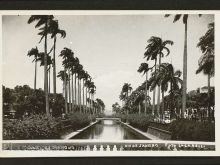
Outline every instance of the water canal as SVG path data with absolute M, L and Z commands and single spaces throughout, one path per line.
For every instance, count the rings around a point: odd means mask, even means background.
M 110 119 L 106 119 L 108 120 L 101 120 L 92 126 L 73 137 L 70 139 L 91 139 L 110 140 L 147 140 L 147 138 L 134 130 L 126 126 L 120 122 L 121 121 Z

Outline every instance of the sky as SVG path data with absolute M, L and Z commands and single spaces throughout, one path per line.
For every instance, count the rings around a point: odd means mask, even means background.
M 162 59 L 162 62 L 168 62 L 174 65 L 175 70 L 179 69 L 182 70 L 183 64 L 184 28 L 182 21 L 173 23 L 173 17 L 164 18 L 164 15 L 73 15 L 68 16 L 54 15 L 59 22 L 60 29 L 66 30 L 67 35 L 65 39 L 58 37 L 57 42 L 57 73 L 63 69 L 62 64 L 62 59 L 58 56 L 61 50 L 65 47 L 71 48 L 74 52 L 74 56 L 78 57 L 85 70 L 91 75 L 97 88 L 95 97 L 100 98 L 104 101 L 107 110 L 111 110 L 112 104 L 116 102 L 120 103 L 119 96 L 121 89 L 124 83 L 130 83 L 135 90 L 146 78 L 137 72 L 138 67 L 143 62 L 147 62 L 144 58 L 144 54 L 148 39 L 152 36 L 160 37 L 164 40 L 172 40 L 175 44 L 169 47 L 170 51 L 170 55 Z M 23 16 L 11 15 L 9 16 L 3 16 L 2 22 L 2 26 L 3 37 L 2 41 L 3 45 L 3 55 L 2 59 L 3 73 L 3 83 L 6 87 L 13 88 L 17 85 L 22 85 L 26 84 L 33 88 L 34 84 L 34 63 L 32 63 L 33 58 L 27 57 L 27 51 L 36 46 L 43 52 L 43 42 L 39 43 L 40 38 L 37 34 L 39 30 L 34 28 L 35 24 L 27 24 L 28 16 Z M 201 36 L 204 35 L 208 28 L 208 24 L 214 21 L 214 15 L 202 15 L 202 18 L 197 15 L 190 15 L 188 22 L 188 78 L 187 82 L 188 86 L 188 91 L 207 85 L 207 76 L 200 74 L 196 75 L 195 73 L 198 66 L 198 60 L 201 55 L 201 51 L 196 46 Z M 43 88 L 43 68 L 38 65 L 37 78 L 37 88 Z M 62 82 L 58 78 L 57 83 L 57 92 L 62 93 Z M 48 39 L 48 51 L 52 46 L 52 40 Z M 214 85 L 213 77 L 210 85 Z M 153 60 L 148 63 L 153 66 Z

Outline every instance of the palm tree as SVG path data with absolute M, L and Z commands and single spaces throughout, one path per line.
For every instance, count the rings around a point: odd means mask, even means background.
M 48 84 L 47 67 L 47 32 L 43 37 L 45 38 L 44 47 L 44 55 L 45 55 L 44 59 L 45 63 L 44 68 L 44 86 L 45 96 L 46 108 L 46 112 L 47 116 L 50 116 L 49 105 L 48 88 Z M 38 21 L 36 25 L 35 24 L 35 28 L 41 27 L 43 24 L 43 28 L 47 31 L 49 19 L 50 20 L 54 18 L 52 15 L 33 15 L 29 18 L 28 23 L 29 24 L 35 21 Z
M 197 46 L 200 48 L 203 54 L 199 60 L 199 67 L 196 72 L 196 74 L 197 74 L 203 71 L 204 74 L 207 75 L 208 79 L 208 118 L 210 123 L 211 121 L 211 117 L 210 100 L 210 80 L 214 75 L 214 23 L 210 23 L 212 24 L 209 24 L 209 28 L 205 35 L 201 37 L 199 42 Z
M 91 100 L 90 105 L 90 107 L 94 115 L 94 105 L 93 104 L 94 100 L 94 96 L 96 88 L 96 85 L 95 87 L 94 82 L 91 82 L 89 88 L 89 93 L 91 98 L 88 98 Z
M 174 116 L 173 104 L 174 100 L 174 91 L 180 89 L 180 85 L 182 85 L 182 80 L 180 79 L 181 75 L 181 71 L 177 70 L 178 71 L 174 71 L 173 65 L 168 63 L 163 63 L 158 67 L 160 67 L 160 71 L 156 72 L 156 75 L 152 76 L 150 80 L 149 81 L 151 88 L 152 91 L 156 86 L 157 84 L 161 84 L 161 88 L 163 95 L 166 90 L 167 90 L 168 86 L 169 83 L 170 87 L 170 91 L 169 89 L 170 97 L 172 100 L 170 104 L 171 118 L 175 117 Z M 162 109 L 162 115 L 164 110 L 165 109 Z M 162 95 L 162 99 L 163 101 L 163 97 Z
M 102 112 L 103 112 L 105 108 L 105 104 L 104 103 L 101 99 L 97 98 L 96 100 L 98 107 L 101 113 Z
M 161 58 L 170 54 L 170 51 L 167 45 L 173 45 L 173 41 L 169 40 L 167 40 L 163 41 L 162 39 L 158 37 L 152 36 L 148 41 L 147 51 L 145 53 L 145 58 L 146 56 L 148 60 L 153 57 L 153 58 L 155 61 L 155 72 L 156 70 L 156 63 L 158 56 L 159 58 L 159 66 L 161 63 Z M 158 116 L 160 109 L 160 84 L 158 84 L 158 88 L 157 109 L 157 113 L 156 113 Z M 160 72 L 160 67 L 159 70 Z M 155 97 L 155 94 L 154 95 Z
M 183 62 L 183 86 L 182 93 L 183 91 L 182 98 L 182 106 L 181 117 L 184 118 L 184 113 L 186 109 L 186 102 L 187 86 L 187 32 L 188 20 L 188 16 L 190 15 L 186 14 L 178 14 L 174 16 L 174 18 L 173 23 L 174 23 L 181 19 L 182 16 L 183 23 L 185 27 L 184 41 L 184 45 Z M 166 14 L 165 17 L 169 17 L 170 15 L 171 14 Z M 201 14 L 198 15 L 201 16 Z
M 145 73 L 146 77 L 146 78 L 145 82 L 146 80 L 145 87 L 145 115 L 147 112 L 147 103 L 148 89 L 147 83 L 148 81 L 148 71 L 152 69 L 151 67 L 150 69 L 147 63 L 141 63 L 141 64 L 138 69 L 139 74 L 140 73 L 143 73 L 143 76 Z
M 49 29 L 49 33 L 51 34 L 51 38 L 55 39 L 54 40 L 53 47 L 53 89 L 54 87 L 53 91 L 55 95 L 56 93 L 56 44 L 57 34 L 60 34 L 62 38 L 65 38 L 66 36 L 66 32 L 63 30 L 59 29 L 58 22 L 57 20 L 50 20 L 49 23 L 48 27 Z
M 74 53 L 73 53 L 71 49 L 67 48 L 63 48 L 65 49 L 61 50 L 59 57 L 60 55 L 63 59 L 63 60 L 62 64 L 64 68 L 64 70 L 65 74 L 68 70 L 68 75 L 69 79 L 68 80 L 66 76 L 64 76 L 65 85 L 66 84 L 68 81 L 69 89 L 70 90 L 70 70 L 72 65 L 72 61 L 69 59 L 73 58 Z M 69 93 L 69 111 L 70 111 L 72 107 L 71 106 L 71 99 L 70 92 Z M 67 105 L 67 87 L 65 86 L 65 102 Z
M 86 108 L 87 106 L 87 102 L 89 102 L 88 99 L 89 99 L 88 94 L 90 95 L 89 90 L 89 89 L 91 85 L 91 78 L 89 74 L 88 73 L 88 78 L 85 83 L 86 91 Z M 90 108 L 90 104 L 89 103 L 89 108 Z
M 36 48 L 32 48 L 32 49 L 28 51 L 28 55 L 29 57 L 34 56 L 34 60 L 31 62 L 35 62 L 35 68 L 34 83 L 34 90 L 36 90 L 36 86 L 37 72 L 37 59 L 39 56 L 39 52 L 37 46 Z
M 78 62 L 76 59 L 78 58 L 71 58 L 70 61 L 71 59 L 71 64 L 70 68 L 72 80 L 71 87 L 72 87 L 71 92 L 72 90 L 72 109 L 74 109 L 74 104 L 76 107 L 76 81 L 74 85 L 73 86 L 74 76 L 76 79 L 76 72 L 75 65 L 76 67 L 76 62 Z M 75 89 L 74 87 L 75 85 Z
M 47 72 L 48 78 L 48 86 L 49 84 L 48 89 L 48 93 L 50 93 L 50 70 L 52 63 L 51 55 L 50 57 L 49 55 L 50 51 L 47 55 L 47 63 L 46 61 L 48 68 L 47 66 L 48 69 L 47 70 L 48 74 Z M 36 60 L 37 62 L 40 61 L 40 66 L 44 66 L 45 64 L 44 60 L 44 56 L 45 56 L 43 52 L 40 52 L 38 55 L 38 56 Z
M 83 88 L 82 86 L 83 95 L 82 93 L 83 100 L 82 98 L 83 104 L 82 102 L 83 106 L 83 111 L 86 112 L 85 97 L 86 99 L 85 94 L 85 86 L 86 88 L 85 83 L 87 80 L 89 75 L 88 74 L 85 70 L 82 70 L 81 76 L 82 78 L 82 82 Z
M 76 67 L 77 76 L 78 82 L 78 104 L 80 112 L 82 112 L 81 109 L 82 111 L 81 107 L 82 109 L 81 104 L 81 80 L 82 76 L 81 78 L 82 75 L 81 75 L 83 67 L 81 64 L 78 64 Z
M 121 93 L 122 95 L 125 94 L 125 99 L 129 98 L 128 97 L 129 91 L 130 93 L 132 89 L 131 84 L 127 83 L 123 83 L 125 84 L 123 85 Z M 128 115 L 128 111 L 127 109 L 127 113 Z
M 63 70 L 59 72 L 57 76 L 58 77 L 60 78 L 63 83 L 63 95 L 65 98 L 65 113 L 67 114 L 68 113 L 67 108 L 68 110 L 67 103 L 67 91 L 66 87 L 67 85 L 67 81 L 66 80 L 68 79 L 68 75 L 65 70 Z

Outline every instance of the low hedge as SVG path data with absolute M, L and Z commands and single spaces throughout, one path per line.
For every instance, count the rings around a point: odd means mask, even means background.
M 172 133 L 172 140 L 192 141 L 215 141 L 215 123 L 202 122 L 198 122 L 186 119 L 181 119 L 179 120 L 174 121 L 170 124 L 170 128 L 169 128 Z
M 152 116 L 148 115 L 132 114 L 131 114 L 127 116 L 127 120 L 129 124 L 144 131 L 147 131 L 148 127 L 153 120 Z
M 62 135 L 66 133 L 66 132 L 70 132 L 75 131 L 84 127 L 85 127 L 95 120 L 95 116 L 93 115 L 77 113 L 70 113 L 72 114 L 67 114 L 65 119 L 60 118 L 48 117 L 47 116 L 43 114 L 37 114 L 28 116 L 30 117 L 25 117 L 21 120 L 16 119 L 14 120 L 5 119 L 3 122 L 3 139 L 6 140 L 15 140 L 36 139 L 60 139 Z
M 44 115 L 31 115 L 28 117 L 23 118 L 23 120 L 10 120 L 8 119 L 3 121 L 3 139 L 6 140 L 13 140 L 38 139 L 58 139 L 60 136 L 59 131 L 60 133 L 61 127 L 61 126 L 58 120 L 52 117 L 48 117 Z
M 185 119 L 181 119 L 175 120 L 169 124 L 165 124 L 153 122 L 153 117 L 149 115 L 130 114 L 128 115 L 120 114 L 116 114 L 115 117 L 120 117 L 123 123 L 124 122 L 128 122 L 130 125 L 135 127 L 141 130 L 146 132 L 149 126 L 155 127 L 161 129 L 172 132 L 171 133 L 171 140 L 188 141 L 211 141 L 211 142 L 215 141 L 215 123 L 201 122 Z
M 72 127 L 70 128 L 74 131 L 87 126 L 88 125 L 94 120 L 94 116 L 88 114 L 76 113 L 71 113 L 67 115 L 67 119 L 69 120 Z

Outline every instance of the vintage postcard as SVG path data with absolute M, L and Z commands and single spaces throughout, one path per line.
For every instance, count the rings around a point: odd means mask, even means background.
M 214 54 L 220 54 L 220 11 L 134 11 L 0 11 L 1 40 L 0 44 L 1 50 L 0 62 L 1 78 L 1 100 L 0 157 L 91 156 L 215 156 L 220 156 L 218 128 L 220 116 L 218 98 L 220 78 L 218 78 L 220 61 Z

